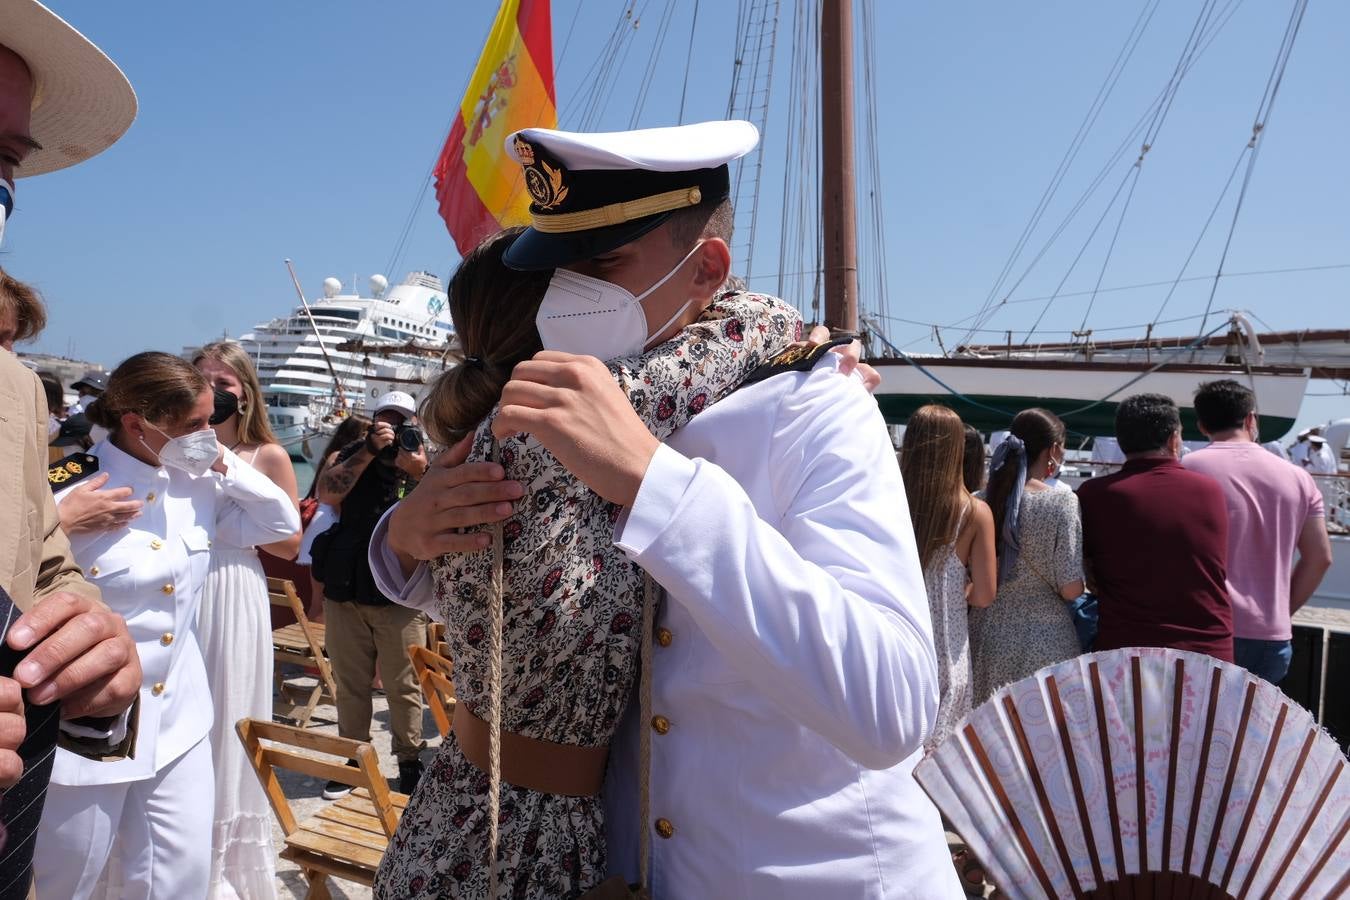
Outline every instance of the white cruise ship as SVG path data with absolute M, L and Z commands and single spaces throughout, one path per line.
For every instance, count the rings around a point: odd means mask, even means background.
M 254 356 L 274 430 L 293 456 L 311 457 L 322 451 L 323 435 L 331 430 L 340 412 L 363 412 L 384 392 L 398 388 L 419 397 L 427 381 L 443 368 L 443 355 L 453 340 L 444 287 L 437 275 L 414 271 L 392 289 L 382 274 L 369 278 L 369 297 L 344 292 L 343 283 L 331 277 L 324 280 L 323 297 L 285 317 L 259 324 L 238 340 Z

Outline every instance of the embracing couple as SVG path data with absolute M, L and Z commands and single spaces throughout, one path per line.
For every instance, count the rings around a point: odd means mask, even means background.
M 371 567 L 384 593 L 445 621 L 459 699 L 452 731 L 411 799 L 376 880 L 377 897 L 571 898 L 638 880 L 657 898 L 959 897 L 938 814 L 910 776 L 937 711 L 937 673 L 926 597 L 900 478 L 882 418 L 855 370 L 857 356 L 800 344 L 801 317 L 781 300 L 726 288 L 731 265 L 728 163 L 752 149 L 759 136 L 748 122 L 719 123 L 593 136 L 530 128 L 507 139 L 532 195 L 531 227 L 496 234 L 467 256 L 451 282 L 450 307 L 465 359 L 433 385 L 422 410 L 428 433 L 448 447 L 416 490 L 382 519 L 371 545 Z

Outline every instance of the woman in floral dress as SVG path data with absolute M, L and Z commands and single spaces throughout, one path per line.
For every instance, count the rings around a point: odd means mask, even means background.
M 970 627 L 975 706 L 980 704 L 1001 687 L 1082 652 L 1068 606 L 1084 591 L 1081 525 L 1076 494 L 1050 488 L 1044 481 L 1062 464 L 1065 432 L 1063 423 L 1049 411 L 1028 408 L 1014 418 L 1009 436 L 994 453 L 986 497 L 993 512 L 996 527 L 999 583 L 995 600 L 988 608 L 971 610 Z
M 502 731 L 544 741 L 586 747 L 608 746 L 632 693 L 639 666 L 642 581 L 640 570 L 613 545 L 614 525 L 622 509 L 590 492 L 531 437 L 522 436 L 499 443 L 496 458 L 527 493 L 504 525 Z M 486 460 L 493 449 L 490 413 L 513 366 L 541 348 L 532 322 L 549 275 L 508 271 L 499 260 L 517 232 L 507 232 L 468 255 L 451 284 L 450 307 L 467 359 L 434 385 L 424 416 L 429 433 L 444 443 L 475 431 L 471 460 Z M 780 300 L 731 291 L 718 297 L 699 321 L 641 357 L 611 363 L 609 368 L 652 433 L 662 439 L 739 385 L 753 371 L 799 336 L 801 318 Z M 452 731 L 410 801 L 376 878 L 376 895 L 383 898 L 488 897 L 488 775 L 465 757 Z M 597 885 L 607 874 L 601 798 L 543 793 L 503 782 L 498 827 L 499 897 L 570 899 Z M 490 658 L 491 552 L 442 557 L 433 567 L 437 598 L 455 671 L 457 697 L 477 718 L 488 720 Z

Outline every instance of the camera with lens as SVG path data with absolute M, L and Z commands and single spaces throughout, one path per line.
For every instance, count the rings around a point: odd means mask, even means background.
M 387 462 L 394 460 L 400 450 L 415 454 L 423 445 L 424 441 L 423 434 L 416 425 L 409 423 L 402 423 L 394 427 L 394 441 L 378 453 L 378 458 Z

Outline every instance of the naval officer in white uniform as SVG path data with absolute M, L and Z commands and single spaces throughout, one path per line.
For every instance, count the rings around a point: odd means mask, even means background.
M 215 400 L 206 378 L 184 360 L 164 353 L 141 353 L 121 363 L 87 414 L 112 432 L 108 439 L 54 465 L 49 473 L 58 506 L 72 485 L 96 472 L 108 474 L 107 488 L 129 487 L 143 504 L 140 515 L 121 529 L 72 536 L 72 552 L 111 609 L 125 617 L 144 670 L 135 757 L 101 763 L 58 749 L 35 855 L 35 883 L 39 897 L 82 898 L 91 894 L 117 838 L 123 879 L 120 898 L 204 898 L 208 891 L 214 782 L 208 734 L 213 720 L 210 691 L 196 634 L 198 609 L 212 541 L 218 537 L 236 547 L 284 539 L 299 529 L 299 513 L 284 491 L 219 445 L 209 424 Z M 239 672 L 237 678 L 267 678 L 270 672 Z
M 588 350 L 616 344 L 615 329 L 641 343 L 653 328 L 664 339 L 698 317 L 730 273 L 730 207 L 725 192 L 709 192 L 728 162 L 752 148 L 758 135 L 749 123 L 730 122 L 593 136 L 530 128 L 507 139 L 532 194 L 532 224 L 507 254 L 507 264 L 526 269 L 567 268 L 610 284 L 587 299 L 549 288 L 537 319 L 546 352 L 518 367 L 502 398 L 498 432 L 530 432 L 597 493 L 626 508 L 614 538 L 667 592 L 655 636 L 653 717 L 641 723 L 631 702 L 627 733 L 614 748 L 605 791 L 611 869 L 636 875 L 637 828 L 650 829 L 653 896 L 660 898 L 932 898 L 961 896 L 936 810 L 910 776 L 937 711 L 937 675 L 926 596 L 898 469 L 877 405 L 856 379 L 839 376 L 840 357 L 826 353 L 743 388 L 658 445 L 600 363 Z M 451 470 L 449 453 L 447 463 L 383 520 L 372 543 L 371 564 L 385 594 L 425 608 L 432 605 L 421 557 L 481 546 L 482 535 L 446 535 L 447 527 L 500 519 L 510 486 L 471 483 L 495 473 L 487 466 Z M 651 819 L 637 822 L 637 728 L 651 728 Z

